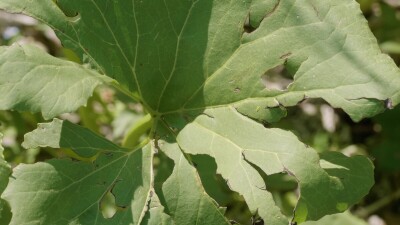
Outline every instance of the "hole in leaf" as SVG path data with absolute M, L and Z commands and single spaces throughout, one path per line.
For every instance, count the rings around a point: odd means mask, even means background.
M 290 217 L 293 215 L 293 212 L 298 201 L 299 194 L 297 179 L 288 172 L 284 172 L 275 174 L 267 175 L 261 168 L 249 161 L 245 159 L 254 169 L 256 169 L 263 179 L 265 184 L 265 190 L 271 193 L 274 199 L 276 205 L 280 208 L 283 215 Z
M 191 155 L 191 159 L 195 165 L 201 180 L 204 188 L 207 194 L 217 202 L 219 206 L 223 207 L 227 207 L 225 215 L 228 219 L 232 221 L 232 224 L 247 224 L 251 219 L 251 213 L 247 205 L 242 196 L 235 192 L 230 189 L 228 184 L 221 175 L 217 174 L 217 166 L 214 158 L 210 156 L 206 155 Z
M 102 214 L 105 219 L 109 219 L 113 217 L 116 213 L 118 208 L 116 205 L 115 197 L 112 193 L 111 191 L 108 191 L 103 197 L 100 203 L 100 209 Z
M 282 64 L 278 66 L 273 68 L 269 70 L 261 77 L 261 81 L 262 83 L 267 89 L 272 90 L 278 90 L 280 91 L 287 90 L 288 86 L 293 82 L 293 80 L 291 76 Z
M 236 87 L 234 90 L 235 93 L 238 93 L 242 90 L 238 87 Z
M 169 178 L 173 171 L 174 165 L 174 161 L 169 158 L 161 151 L 157 151 L 159 152 L 155 155 L 154 156 L 153 162 L 154 170 L 154 188 L 159 199 L 162 205 L 166 206 L 167 204 L 164 196 L 162 190 L 162 186 L 165 181 Z M 165 213 L 171 215 L 167 207 L 164 208 Z
M 264 225 L 264 221 L 260 218 L 258 218 L 254 217 L 253 219 L 252 217 L 252 225 Z
M 391 99 L 390 98 L 386 100 L 385 101 L 385 106 L 386 108 L 392 110 L 390 109 L 394 109 L 394 107 Z
M 249 14 L 246 18 L 245 22 L 244 23 L 243 28 L 245 33 L 251 33 L 258 28 L 252 26 L 251 23 L 250 19 L 250 15 Z
M 264 20 L 271 16 L 276 12 L 279 7 L 281 0 L 271 0 L 267 2 L 269 3 L 254 3 L 254 4 L 251 8 L 247 16 L 243 25 L 243 33 L 245 33 L 249 34 L 253 32 L 259 28 Z
M 71 4 L 69 4 L 64 0 L 53 0 L 58 7 L 68 19 L 69 21 L 74 22 L 78 21 L 81 17 L 79 13 L 75 10 L 72 7 L 71 9 Z
M 229 202 L 229 197 L 232 193 L 222 176 L 216 173 L 217 167 L 215 160 L 211 157 L 207 155 L 192 155 L 191 158 L 196 167 L 203 184 L 204 188 L 210 197 L 217 201 L 218 205 L 225 205 Z

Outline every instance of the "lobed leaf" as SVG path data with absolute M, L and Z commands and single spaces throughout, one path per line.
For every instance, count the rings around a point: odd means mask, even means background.
M 76 51 L 82 58 L 87 57 L 102 72 L 115 79 L 127 89 L 138 95 L 149 110 L 154 113 L 165 113 L 234 104 L 239 111 L 259 120 L 275 121 L 266 111 L 278 106 L 292 106 L 306 98 L 323 98 L 333 106 L 343 109 L 355 120 L 374 115 L 385 109 L 384 101 L 389 101 L 392 108 L 400 101 L 398 89 L 400 82 L 399 70 L 388 56 L 382 54 L 356 2 L 347 0 L 322 1 L 318 0 L 284 1 L 279 0 L 235 1 L 227 0 L 153 1 L 45 0 L 38 2 L 23 0 L 2 0 L 0 7 L 12 12 L 22 12 L 49 24 L 55 30 L 66 46 Z M 282 91 L 267 89 L 260 80 L 264 73 L 280 65 L 288 69 L 293 76 L 293 83 Z
M 232 107 L 205 110 L 191 122 L 183 125 L 177 136 L 177 142 L 184 152 L 190 154 L 204 154 L 212 156 L 215 160 L 218 167 L 217 171 L 226 180 L 231 189 L 243 195 L 252 213 L 257 213 L 270 224 L 287 224 L 287 219 L 280 213 L 280 209 L 276 207 L 271 195 L 266 189 L 265 184 L 257 169 L 259 169 L 268 175 L 285 172 L 295 177 L 299 184 L 300 194 L 299 200 L 293 220 L 299 223 L 308 220 L 316 220 L 327 214 L 342 212 L 355 203 L 369 191 L 373 184 L 373 174 L 372 163 L 364 157 L 357 157 L 349 158 L 339 153 L 331 153 L 322 155 L 320 159 L 316 151 L 306 146 L 297 139 L 292 133 L 278 129 L 268 129 L 239 113 Z M 185 118 L 166 117 L 166 122 L 172 124 Z
M 166 210 L 173 220 L 175 224 L 202 224 L 217 225 L 230 224 L 224 216 L 225 212 L 224 208 L 219 208 L 216 202 L 208 196 L 204 189 L 200 178 L 194 166 L 191 165 L 191 162 L 176 143 L 173 136 L 170 136 L 165 140 L 169 142 L 160 143 L 159 149 L 169 158 L 173 160 L 174 164 L 173 170 L 171 174 L 158 191 L 158 195 L 162 200 L 163 205 L 165 206 Z M 160 128 L 159 131 L 165 134 L 170 133 L 166 129 Z
M 96 73 L 77 64 L 63 60 L 47 55 L 37 47 L 14 45 L 10 47 L 0 47 L 0 94 L 2 97 L 0 100 L 0 110 L 7 110 L 12 109 L 21 111 L 42 112 L 44 119 L 50 119 L 60 114 L 73 111 L 85 104 L 87 100 L 92 94 L 95 87 L 102 83 L 105 78 Z
M 154 140 L 154 145 L 174 161 L 175 167 L 157 194 L 164 208 L 160 207 L 156 196 L 150 201 L 156 205 L 147 212 L 145 223 L 152 224 L 155 218 L 163 218 L 167 224 L 172 221 L 176 224 L 227 224 L 222 211 L 205 192 L 195 168 L 191 164 L 190 155 L 203 154 L 212 156 L 217 164 L 217 171 L 225 178 L 232 189 L 243 195 L 252 213 L 260 215 L 267 224 L 287 224 L 289 220 L 284 217 L 266 189 L 260 173 L 272 174 L 284 172 L 294 176 L 299 181 L 300 195 L 293 222 L 318 219 L 325 215 L 344 211 L 367 193 L 373 182 L 371 161 L 361 157 L 349 158 L 333 153 L 321 156 L 303 144 L 291 133 L 277 129 L 267 129 L 249 118 L 269 122 L 278 121 L 286 115 L 285 108 L 295 105 L 307 98 L 322 98 L 335 107 L 341 108 L 355 120 L 372 116 L 400 103 L 400 81 L 399 70 L 388 56 L 381 53 L 356 2 L 352 0 L 246 0 L 242 1 L 226 0 L 152 0 L 112 1 L 90 0 L 1 0 L 0 8 L 30 15 L 48 24 L 55 30 L 65 46 L 74 50 L 83 59 L 87 58 L 99 72 L 117 80 L 122 90 L 138 97 L 155 121 L 151 135 Z M 15 172 L 16 180 L 11 183 L 5 194 L 15 213 L 12 224 L 41 220 L 55 224 L 72 223 L 77 219 L 88 223 L 95 221 L 106 224 L 110 221 L 140 223 L 151 188 L 151 146 L 130 153 L 104 140 L 100 141 L 87 131 L 70 124 L 54 121 L 26 137 L 25 146 L 70 147 L 83 157 L 97 157 L 95 162 L 110 162 L 101 164 L 106 172 L 100 172 L 87 163 L 75 163 L 65 160 L 55 160 L 30 166 L 21 166 Z M 98 83 L 97 74 L 71 63 L 67 63 L 75 72 L 53 84 L 58 89 L 49 91 L 45 98 L 37 97 L 47 89 L 40 86 L 49 76 L 31 76 L 29 69 L 43 64 L 55 71 L 66 62 L 36 53 L 28 47 L 11 47 L 0 50 L 11 55 L 0 68 L 0 79 L 11 79 L 2 74 L 17 67 L 6 67 L 19 55 L 23 59 L 16 76 L 20 81 L 29 80 L 29 85 L 21 82 L 25 90 L 12 93 L 7 88 L 4 92 L 14 98 L 2 98 L 6 109 L 42 111 L 46 118 L 74 109 L 84 102 Z M 84 173 L 91 175 L 76 184 L 89 185 L 95 179 L 135 179 L 136 175 L 146 177 L 144 190 L 140 196 L 140 207 L 107 221 L 101 218 L 95 206 L 111 187 L 109 183 L 103 187 L 95 186 L 95 190 L 84 199 L 70 190 L 64 191 L 60 184 L 71 182 L 59 172 L 70 174 L 74 180 L 81 180 Z M 263 83 L 264 74 L 278 67 L 284 67 L 291 75 L 294 81 L 284 90 L 273 90 Z M 59 213 L 65 221 L 55 221 L 55 208 L 43 209 L 58 197 L 69 203 L 67 197 L 85 202 Z M 125 159 L 136 172 L 132 175 L 120 167 Z M 133 189 L 140 188 L 123 184 L 116 195 L 122 194 L 122 187 L 127 188 L 131 201 Z M 41 189 L 39 198 L 34 198 L 29 188 Z M 114 151 L 118 159 L 109 159 L 104 150 Z M 60 97 L 68 93 L 67 103 L 60 105 Z M 80 97 L 75 96 L 76 90 L 85 91 Z M 141 163 L 147 167 L 135 168 L 134 163 Z M 90 82 L 83 88 L 82 79 Z M 31 212 L 23 216 L 22 209 Z M 86 211 L 82 207 L 94 206 Z M 80 88 L 70 89 L 75 84 Z M 92 140 L 86 145 L 83 140 Z M 33 178 L 25 174 L 34 173 Z
M 8 201 L 11 207 L 13 215 L 10 225 L 29 224 L 33 223 L 61 225 L 68 224 L 110 224 L 114 225 L 139 224 L 147 210 L 147 203 L 150 198 L 152 178 L 152 163 L 153 153 L 150 145 L 128 152 L 124 149 L 104 146 L 99 149 L 98 144 L 109 142 L 93 134 L 89 134 L 88 130 L 82 132 L 81 128 L 68 122 L 62 123 L 57 119 L 50 124 L 45 124 L 27 136 L 35 140 L 46 138 L 46 132 L 40 130 L 44 127 L 52 132 L 60 132 L 53 136 L 59 136 L 59 146 L 65 148 L 72 148 L 79 154 L 83 141 L 87 144 L 83 147 L 84 154 L 89 147 L 98 152 L 98 156 L 92 163 L 82 162 L 76 162 L 66 159 L 54 159 L 47 162 L 42 162 L 31 165 L 20 165 L 15 169 L 10 183 L 3 195 L 4 199 Z M 117 212 L 111 219 L 105 219 L 100 210 L 100 203 L 108 191 L 112 193 L 116 200 Z M 68 134 L 72 126 L 75 135 L 63 135 L 65 129 Z M 80 139 L 74 139 L 82 134 Z M 35 145 L 33 140 L 30 146 Z

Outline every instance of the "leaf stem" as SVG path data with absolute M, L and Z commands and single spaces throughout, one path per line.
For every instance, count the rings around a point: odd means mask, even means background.
M 142 118 L 129 129 L 126 134 L 122 142 L 122 146 L 126 148 L 134 148 L 137 144 L 139 141 L 140 137 L 144 134 L 152 127 L 153 122 L 152 115 L 148 114 Z

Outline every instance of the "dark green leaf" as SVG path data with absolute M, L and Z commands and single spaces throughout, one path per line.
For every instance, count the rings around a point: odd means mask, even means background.
M 59 146 L 65 148 L 71 148 L 79 153 L 81 148 L 85 156 L 88 148 L 98 152 L 98 156 L 92 163 L 84 162 L 76 162 L 66 159 L 56 159 L 31 165 L 20 165 L 14 170 L 13 177 L 10 184 L 2 196 L 10 203 L 13 215 L 11 225 L 29 224 L 33 221 L 42 224 L 62 225 L 67 224 L 110 224 L 114 225 L 139 224 L 147 210 L 147 204 L 150 199 L 152 176 L 152 163 L 153 153 L 150 145 L 128 152 L 124 149 L 119 149 L 112 145 L 104 145 L 109 141 L 103 140 L 87 130 L 83 130 L 76 125 L 55 120 L 52 124 L 43 124 L 35 131 L 27 136 L 31 139 L 30 146 L 34 146 L 34 141 L 43 138 L 48 138 L 48 132 L 42 130 L 43 127 L 54 133 L 54 140 L 48 143 L 56 145 L 57 140 Z M 109 190 L 116 198 L 117 213 L 110 219 L 105 219 L 100 211 L 100 203 Z M 71 127 L 73 127 L 73 134 L 69 133 Z M 99 142 L 103 143 L 103 147 L 99 147 Z M 68 133 L 64 136 L 64 129 Z M 61 137 L 58 141 L 55 137 Z

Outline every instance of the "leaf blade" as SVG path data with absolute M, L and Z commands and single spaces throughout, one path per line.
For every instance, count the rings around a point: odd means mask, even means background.
M 298 180 L 300 191 L 299 200 L 294 217 L 294 221 L 299 223 L 308 220 L 316 220 L 325 215 L 342 212 L 361 198 L 366 195 L 373 184 L 373 167 L 371 162 L 364 157 L 348 158 L 340 154 L 328 154 L 323 156 L 321 161 L 317 152 L 301 143 L 292 133 L 276 129 L 268 129 L 244 116 L 231 107 L 207 110 L 203 113 L 197 116 L 178 133 L 177 141 L 185 153 L 192 154 L 206 154 L 215 158 L 218 167 L 217 171 L 230 183 L 231 188 L 244 196 L 252 213 L 258 212 L 265 221 L 269 221 L 273 224 L 285 224 L 283 220 L 273 221 L 274 215 L 279 215 L 279 211 L 271 197 L 269 201 L 264 200 L 270 194 L 265 191 L 264 198 L 248 192 L 265 189 L 265 184 L 261 178 L 257 183 L 245 176 L 240 177 L 240 173 L 253 175 L 249 177 L 261 177 L 253 166 L 259 168 L 268 175 L 285 172 L 293 176 Z M 194 134 L 199 137 L 198 141 L 193 141 Z M 332 170 L 327 165 L 336 165 Z M 276 211 L 270 211 L 274 206 Z
M 162 185 L 159 191 L 158 195 L 163 199 L 163 203 L 166 210 L 171 217 L 175 224 L 208 224 L 213 225 L 226 224 L 230 224 L 224 216 L 217 204 L 205 191 L 202 185 L 202 182 L 195 168 L 191 165 L 191 161 L 187 159 L 178 145 L 173 140 L 173 136 L 169 136 L 168 140 L 160 140 L 159 143 L 160 150 L 169 158 L 173 160 L 175 164 L 170 176 L 168 178 Z M 170 131 L 165 127 L 159 126 L 157 131 L 167 135 L 171 135 Z
M 24 111 L 37 112 L 41 112 L 45 119 L 50 119 L 60 114 L 73 111 L 85 104 L 87 100 L 92 94 L 95 87 L 102 83 L 103 77 L 85 68 L 74 63 L 55 58 L 48 55 L 38 48 L 33 46 L 23 46 L 13 45 L 12 47 L 0 47 L 0 95 L 4 96 L 0 99 L 0 109 L 5 110 L 11 109 Z
M 152 186 L 152 164 L 153 154 L 151 146 L 147 146 L 128 152 L 122 149 L 118 151 L 104 147 L 93 162 L 75 162 L 65 159 L 56 159 L 31 165 L 19 165 L 14 171 L 12 180 L 3 195 L 6 200 L 10 203 L 13 214 L 11 224 L 21 224 L 36 221 L 46 224 L 72 224 L 80 222 L 84 224 L 121 224 L 140 224 L 146 212 Z M 110 219 L 105 219 L 100 211 L 100 203 L 104 195 L 109 191 L 115 196 L 116 204 L 120 210 Z M 74 149 L 79 152 L 80 139 L 75 140 L 73 136 L 64 136 L 69 142 L 60 142 L 60 146 Z M 59 129 L 59 121 L 53 122 L 48 125 L 57 127 L 50 132 L 57 131 L 61 133 L 62 129 Z M 90 139 L 86 139 L 88 146 L 98 142 L 100 137 Z M 32 132 L 33 136 L 43 137 L 43 132 Z M 67 126 L 78 126 L 67 123 Z M 79 128 L 74 130 L 79 134 Z

